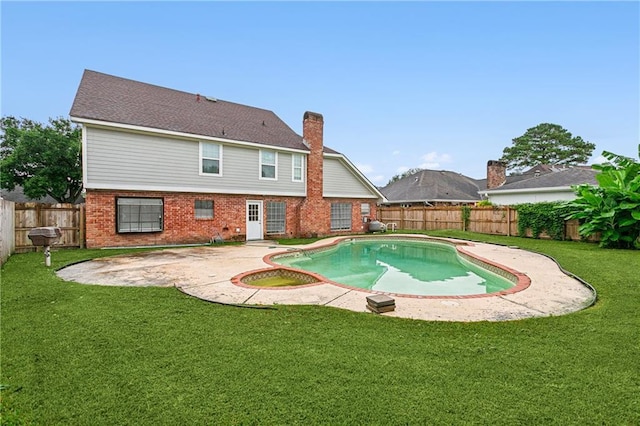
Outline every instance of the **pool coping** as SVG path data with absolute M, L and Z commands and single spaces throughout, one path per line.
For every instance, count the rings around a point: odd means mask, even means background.
M 464 250 L 464 246 L 473 246 L 474 242 L 464 241 L 456 241 L 435 237 L 406 234 L 396 234 L 394 235 L 359 235 L 335 238 L 325 244 L 315 245 L 311 249 L 299 248 L 294 250 L 290 249 L 265 255 L 262 260 L 271 267 L 268 267 L 244 272 L 231 278 L 232 283 L 239 286 L 252 289 L 261 289 L 274 291 L 289 290 L 296 288 L 310 287 L 325 284 L 329 284 L 352 290 L 375 294 L 384 294 L 390 296 L 423 299 L 459 299 L 492 297 L 511 294 L 524 290 L 530 286 L 531 280 L 526 274 L 491 260 L 478 256 L 471 252 Z M 461 257 L 469 262 L 496 274 L 500 275 L 514 283 L 513 287 L 497 292 L 466 295 L 418 295 L 372 290 L 348 285 L 334 281 L 320 274 L 283 265 L 274 261 L 274 258 L 295 254 L 292 253 L 323 251 L 337 246 L 342 243 L 355 240 L 369 241 L 376 240 L 395 240 L 404 241 L 411 240 L 437 243 L 453 246 Z M 275 269 L 284 270 L 313 277 L 316 282 L 291 286 L 273 287 L 255 286 L 243 281 L 249 276 L 273 271 Z

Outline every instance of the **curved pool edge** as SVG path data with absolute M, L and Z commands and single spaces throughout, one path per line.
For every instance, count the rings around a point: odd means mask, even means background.
M 395 234 L 391 235 L 360 235 L 332 238 L 329 242 L 312 245 L 308 247 L 293 248 L 265 255 L 262 260 L 271 267 L 263 268 L 233 277 L 232 282 L 237 285 L 250 288 L 258 288 L 266 290 L 284 290 L 306 286 L 314 286 L 324 284 L 334 285 L 345 289 L 374 294 L 384 294 L 389 296 L 420 299 L 472 299 L 501 296 L 519 292 L 529 287 L 531 280 L 526 274 L 501 264 L 476 255 L 468 251 L 464 250 L 463 246 L 469 246 L 475 243 L 466 241 L 412 234 Z M 411 240 L 430 241 L 455 246 L 458 256 L 492 273 L 496 273 L 513 282 L 514 286 L 508 289 L 497 292 L 466 295 L 416 295 L 401 293 L 377 291 L 348 285 L 331 280 L 319 274 L 282 265 L 271 259 L 296 252 L 312 252 L 326 250 L 348 241 L 357 240 Z M 274 268 L 289 269 L 317 277 L 319 281 L 317 283 L 285 287 L 269 288 L 254 286 L 242 282 L 242 278 L 252 274 L 266 272 Z M 502 272 L 495 272 L 494 268 Z
M 360 289 L 354 290 L 323 282 L 303 287 L 282 287 L 287 291 L 276 291 L 263 287 L 246 288 L 232 283 L 231 278 L 245 272 L 274 267 L 263 260 L 269 254 L 289 250 L 298 250 L 326 245 L 337 239 L 352 238 L 335 236 L 302 246 L 274 246 L 273 242 L 230 246 L 213 246 L 164 250 L 160 259 L 153 250 L 142 256 L 117 256 L 88 261 L 64 268 L 56 274 L 65 281 L 103 285 L 134 286 L 159 286 L 159 278 L 168 285 L 174 286 L 186 295 L 216 304 L 247 307 L 274 307 L 286 305 L 313 305 L 383 316 L 423 321 L 464 322 L 495 322 L 563 316 L 585 310 L 595 302 L 597 297 L 593 290 L 571 274 L 565 273 L 554 259 L 546 255 L 512 246 L 469 241 L 453 238 L 430 238 L 437 241 L 446 240 L 478 256 L 523 273 L 531 279 L 531 285 L 522 291 L 489 297 L 432 299 L 414 297 L 396 296 L 396 311 L 379 314 L 372 314 L 367 308 L 366 296 L 372 295 Z M 407 234 L 392 234 L 402 236 Z

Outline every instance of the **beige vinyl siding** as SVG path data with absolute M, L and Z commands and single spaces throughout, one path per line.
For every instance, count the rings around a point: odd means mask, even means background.
M 365 183 L 349 168 L 345 162 L 337 158 L 330 158 L 324 157 L 323 170 L 323 196 L 328 197 L 371 198 L 378 198 Z
M 222 176 L 209 176 L 200 174 L 199 143 L 198 139 L 189 140 L 163 136 L 120 131 L 86 126 L 87 188 L 133 189 L 216 192 L 227 193 L 290 195 L 305 196 L 305 182 L 291 182 L 291 153 L 278 151 L 278 177 L 276 181 L 259 179 L 259 149 L 228 144 L 222 144 Z

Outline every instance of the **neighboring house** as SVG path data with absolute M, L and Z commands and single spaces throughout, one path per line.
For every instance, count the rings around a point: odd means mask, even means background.
M 575 167 L 539 165 L 519 174 L 507 176 L 505 163 L 492 160 L 487 162 L 487 175 L 485 179 L 474 179 L 455 172 L 431 170 L 423 170 L 394 182 L 380 189 L 388 200 L 383 204 L 408 207 L 420 205 L 432 206 L 455 205 L 472 205 L 486 198 L 494 204 L 509 204 L 567 199 L 573 199 L 570 186 L 579 183 L 595 183 L 595 172 L 584 166 Z
M 485 179 L 474 179 L 456 172 L 432 170 L 423 170 L 394 182 L 381 189 L 387 200 L 384 205 L 391 205 L 409 207 L 418 205 L 435 206 L 460 205 L 474 205 L 483 199 L 479 191 L 500 186 L 508 182 L 516 181 L 527 178 L 526 175 L 506 176 L 506 168 L 504 164 L 498 161 L 487 161 L 487 175 Z
M 21 186 L 17 186 L 11 191 L 4 189 L 0 189 L 0 198 L 18 203 L 36 202 L 37 203 L 58 203 L 57 201 L 48 195 L 42 198 L 38 199 L 31 199 L 25 195 Z
M 524 203 L 563 201 L 575 199 L 576 195 L 572 188 L 573 185 L 585 184 L 598 185 L 595 176 L 598 172 L 589 167 L 578 166 L 574 167 L 554 169 L 543 174 L 537 172 L 525 179 L 481 191 L 482 196 L 495 205 L 512 205 Z
M 33 199 L 28 197 L 24 194 L 22 186 L 16 186 L 13 191 L 9 191 L 5 189 L 0 189 L 0 198 L 18 203 L 26 203 L 30 202 L 48 204 L 58 204 L 59 202 L 53 198 L 48 195 L 39 199 Z M 84 199 L 81 195 L 75 202 L 75 204 L 79 204 L 84 203 Z
M 385 186 L 381 191 L 388 200 L 384 204 L 390 206 L 401 206 L 408 207 L 420 205 L 434 206 L 451 205 L 472 205 L 481 200 L 479 193 L 479 184 L 477 180 L 452 171 L 423 170 L 402 178 Z
M 82 125 L 83 159 L 83 179 L 86 192 L 86 247 L 96 247 L 204 243 L 221 237 L 226 240 L 258 240 L 268 237 L 322 236 L 363 231 L 363 219 L 376 214 L 376 205 L 385 198 L 346 157 L 323 145 L 323 116 L 307 111 L 303 118 L 303 137 L 297 134 L 271 111 L 224 101 L 86 70 L 83 76 L 70 113 L 72 121 Z

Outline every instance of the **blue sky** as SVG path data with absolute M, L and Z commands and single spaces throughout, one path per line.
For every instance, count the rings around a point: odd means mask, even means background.
M 451 170 L 476 178 L 485 177 L 487 160 L 498 159 L 512 140 L 543 121 L 558 124 L 596 145 L 594 160 L 604 149 L 636 158 L 640 134 L 640 7 L 638 2 L 137 2 L 1 2 L 1 113 L 45 122 L 50 117 L 67 117 L 84 68 L 176 89 L 272 110 L 300 134 L 303 114 L 306 110 L 322 113 L 325 119 L 325 145 L 344 153 L 374 184 L 383 185 L 394 175 L 415 167 Z

